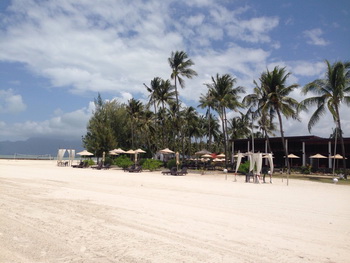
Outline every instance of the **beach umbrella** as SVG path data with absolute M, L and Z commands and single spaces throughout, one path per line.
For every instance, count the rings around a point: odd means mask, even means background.
M 125 153 L 127 153 L 125 151 L 120 148 L 116 149 L 113 150 L 113 151 L 118 154 Z
M 166 154 L 172 154 L 176 153 L 168 148 L 166 148 L 161 150 L 160 149 L 159 153 Z
M 319 159 L 324 159 L 328 157 L 322 155 L 318 153 L 309 157 L 312 159 L 318 159 L 318 169 L 319 167 Z
M 112 155 L 117 155 L 119 154 L 115 151 L 117 150 L 113 150 L 109 151 L 109 154 Z
M 288 157 L 290 160 L 291 158 L 291 167 L 292 165 L 292 159 L 296 159 L 300 158 L 300 157 L 293 154 L 289 154 Z
M 124 153 L 129 154 L 135 154 L 136 153 L 135 150 L 129 149 L 131 150 L 129 150 Z
M 90 152 L 89 152 L 86 150 L 83 151 L 79 152 L 78 151 L 77 155 L 84 156 L 93 156 L 94 154 Z
M 225 154 L 222 153 L 216 156 L 218 158 L 225 158 Z
M 195 155 L 201 155 L 210 154 L 212 153 L 204 149 L 203 150 L 196 152 Z
M 337 161 L 337 165 L 336 166 L 338 166 L 338 160 L 340 159 L 344 159 L 342 155 L 338 154 L 337 154 L 333 156 L 328 157 L 334 159 L 334 166 L 335 168 L 335 161 Z M 347 159 L 346 157 L 345 159 Z
M 327 157 L 320 154 L 316 154 L 309 157 L 311 158 L 320 159 L 327 158 Z
M 206 154 L 202 155 L 202 158 L 211 158 L 213 157 L 209 154 Z
M 140 149 L 138 149 L 134 151 L 138 154 L 139 153 L 147 153 L 145 151 L 139 148 Z
M 289 154 L 288 157 L 289 158 L 293 159 L 300 158 L 300 157 L 293 154 Z
M 337 154 L 333 156 L 330 156 L 330 158 L 335 159 L 343 159 L 343 156 L 339 154 Z M 347 159 L 346 157 L 345 159 Z

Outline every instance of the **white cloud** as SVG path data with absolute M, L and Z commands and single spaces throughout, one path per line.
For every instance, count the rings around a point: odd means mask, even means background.
M 45 137 L 50 137 L 70 139 L 77 139 L 81 138 L 81 136 L 86 134 L 86 127 L 89 119 L 90 119 L 94 105 L 93 103 L 90 103 L 88 107 L 76 110 L 76 111 L 64 113 L 60 108 L 55 111 L 55 116 L 50 119 L 43 121 L 34 121 L 30 120 L 20 123 L 19 122 L 11 124 L 10 123 L 0 122 L 0 127 L 3 127 L 0 130 L 0 138 L 6 138 L 9 140 L 23 140 L 27 139 L 31 137 L 36 137 L 40 136 Z
M 12 114 L 14 114 L 22 112 L 26 110 L 26 104 L 24 103 L 21 95 L 17 94 L 11 89 L 6 89 L 8 90 L 0 90 L 0 113 L 7 114 L 7 113 Z
M 326 46 L 330 43 L 323 38 L 322 39 L 323 31 L 319 28 L 314 28 L 316 29 L 306 30 L 303 33 L 303 34 L 306 39 L 308 44 L 320 46 Z

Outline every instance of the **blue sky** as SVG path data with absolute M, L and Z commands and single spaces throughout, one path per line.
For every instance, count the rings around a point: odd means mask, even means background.
M 146 103 L 148 95 L 143 83 L 149 83 L 156 75 L 168 80 L 171 72 L 167 60 L 172 51 L 185 50 L 195 63 L 194 69 L 198 72 L 198 77 L 186 81 L 186 88 L 180 91 L 180 97 L 186 106 L 197 106 L 200 93 L 206 93 L 206 88 L 202 83 L 209 83 L 212 75 L 229 73 L 237 78 L 237 85 L 246 87 L 248 93 L 253 89 L 253 83 L 266 68 L 271 70 L 275 66 L 285 67 L 291 73 L 290 84 L 297 83 L 302 86 L 315 79 L 324 77 L 326 59 L 332 62 L 350 60 L 350 0 L 295 0 L 291 1 L 227 0 L 167 0 L 163 1 L 67 0 L 58 1 L 50 0 L 0 0 L 0 140 L 24 140 L 30 137 L 80 138 L 86 131 L 86 125 L 93 109 L 93 101 L 99 92 L 103 99 L 114 99 L 125 102 L 133 97 Z M 311 112 L 301 114 L 301 122 L 285 120 L 285 131 L 288 136 L 308 135 L 307 124 Z M 331 117 L 326 115 L 312 130 L 313 135 L 328 137 L 334 127 Z M 349 108 L 343 107 L 341 113 L 344 135 L 350 137 L 350 121 Z M 291 96 L 299 101 L 304 98 L 297 89 Z

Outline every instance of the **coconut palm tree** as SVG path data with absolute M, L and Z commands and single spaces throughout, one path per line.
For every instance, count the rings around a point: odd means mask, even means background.
M 133 98 L 129 100 L 128 99 L 128 103 L 126 107 L 127 111 L 128 114 L 130 118 L 131 128 L 131 140 L 132 148 L 134 148 L 135 138 L 135 129 L 137 125 L 144 108 L 142 103 L 138 100 L 136 100 Z
M 160 89 L 162 79 L 160 77 L 156 77 L 150 82 L 150 86 L 147 86 L 144 82 L 143 84 L 146 88 L 149 93 L 150 93 L 149 98 L 149 105 L 153 104 L 154 108 L 154 111 L 156 115 L 157 113 L 157 108 L 156 106 L 158 98 L 158 94 Z
M 204 84 L 208 87 L 210 93 L 213 97 L 215 102 L 214 104 L 214 108 L 218 113 L 222 123 L 223 136 L 224 142 L 224 149 L 226 157 L 227 155 L 227 139 L 228 141 L 227 134 L 227 109 L 229 109 L 237 111 L 237 108 L 244 106 L 239 101 L 239 94 L 244 92 L 244 88 L 240 87 L 235 88 L 233 87 L 236 81 L 237 80 L 228 74 L 225 74 L 221 76 L 218 73 L 215 78 L 212 76 L 212 83 L 208 84 Z M 224 162 L 227 169 L 227 157 Z
M 205 95 L 201 94 L 199 101 L 200 104 L 197 106 L 203 109 L 207 107 L 206 116 L 206 117 L 208 121 L 208 141 L 207 148 L 210 152 L 211 144 L 211 140 L 212 136 L 211 131 L 211 117 L 210 119 L 211 114 L 211 110 L 214 106 L 214 102 L 213 97 L 210 93 L 209 90 Z
M 288 172 L 287 183 L 289 182 L 290 166 L 288 159 L 288 150 L 285 143 L 283 126 L 282 115 L 287 119 L 291 118 L 294 119 L 298 119 L 298 111 L 297 111 L 299 104 L 296 100 L 287 96 L 296 88 L 300 86 L 297 84 L 287 85 L 287 78 L 292 74 L 289 72 L 287 73 L 285 68 L 279 68 L 277 65 L 271 72 L 268 70 L 262 73 L 260 79 L 261 87 L 266 95 L 266 100 L 261 107 L 262 114 L 271 114 L 272 109 L 277 115 L 279 121 L 279 125 L 281 136 L 283 148 L 286 158 Z
M 179 103 L 178 94 L 177 83 L 179 83 L 182 89 L 183 88 L 185 87 L 185 83 L 183 78 L 181 77 L 185 77 L 190 79 L 198 75 L 197 72 L 190 68 L 194 65 L 194 62 L 190 59 L 188 57 L 187 53 L 183 51 L 177 51 L 171 53 L 171 57 L 167 59 L 172 70 L 171 77 L 172 80 L 173 78 L 175 83 L 175 87 L 176 101 L 177 111 L 179 111 Z
M 262 131 L 265 136 L 267 143 L 268 147 L 268 151 L 272 153 L 272 149 L 271 148 L 269 139 L 269 135 L 274 135 L 274 132 L 276 129 L 273 119 L 275 115 L 275 111 L 273 107 L 266 111 L 261 110 L 266 103 L 268 99 L 268 95 L 265 89 L 254 80 L 255 86 L 252 93 L 244 97 L 243 102 L 248 109 L 247 115 L 251 112 L 253 119 L 257 119 L 259 127 Z
M 308 126 L 309 132 L 314 127 L 321 117 L 326 111 L 327 108 L 332 116 L 336 125 L 336 130 L 339 131 L 338 135 L 340 139 L 342 149 L 344 174 L 347 179 L 346 171 L 345 150 L 341 126 L 341 120 L 339 111 L 341 103 L 344 103 L 349 106 L 350 104 L 350 62 L 336 62 L 331 65 L 326 59 L 327 70 L 324 79 L 318 79 L 304 86 L 302 90 L 303 94 L 310 92 L 319 95 L 317 96 L 308 98 L 302 101 L 301 104 L 305 109 L 309 106 L 313 105 L 317 107 L 315 111 L 312 115 L 309 121 Z

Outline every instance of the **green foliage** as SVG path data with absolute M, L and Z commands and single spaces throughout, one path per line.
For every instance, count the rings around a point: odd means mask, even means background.
M 89 160 L 84 160 L 84 163 L 88 163 L 89 166 L 95 165 L 95 162 L 91 159 L 87 159 Z
M 122 155 L 115 159 L 114 164 L 124 169 L 132 165 L 133 163 L 130 159 L 129 157 Z
M 167 168 L 170 169 L 173 167 L 174 167 L 178 166 L 176 164 L 176 160 L 174 159 L 172 159 L 168 161 L 167 164 Z
M 305 165 L 307 166 L 302 166 L 301 169 L 301 173 L 304 174 L 311 174 L 311 168 L 313 168 L 309 165 Z
M 159 160 L 151 159 L 147 159 L 143 162 L 142 167 L 142 168 L 148 170 L 153 171 L 161 167 L 162 166 L 162 162 Z
M 250 162 L 248 161 L 244 162 L 246 163 L 241 163 L 239 167 L 238 171 L 244 173 L 248 173 L 249 171 Z

